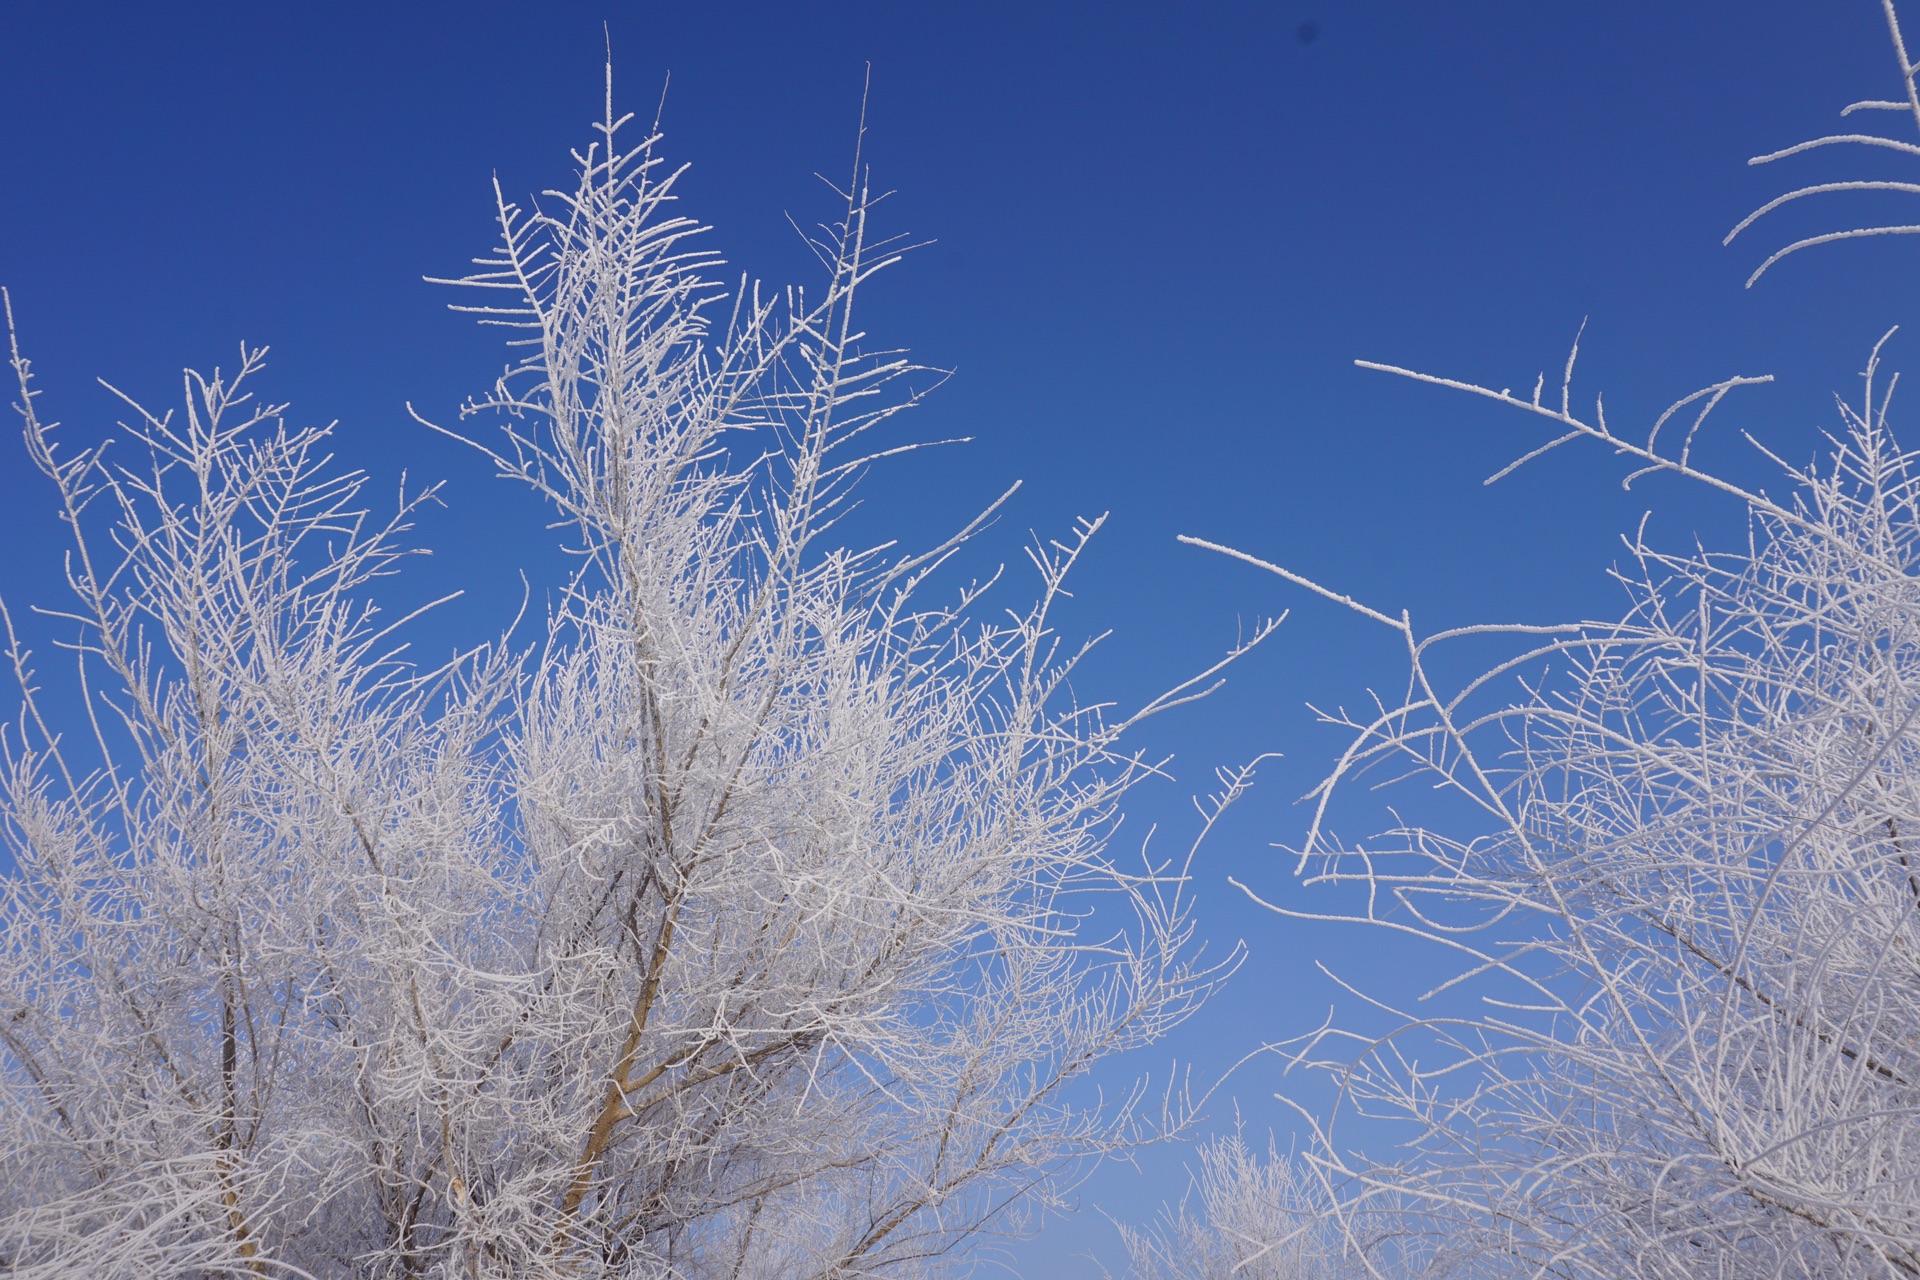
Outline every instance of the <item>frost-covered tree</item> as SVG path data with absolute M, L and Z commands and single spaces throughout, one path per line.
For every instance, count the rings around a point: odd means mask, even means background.
M 1785 496 L 1741 486 L 1698 465 L 1694 441 L 1718 405 L 1752 378 L 1732 378 L 1675 403 L 1642 436 L 1573 404 L 1571 355 L 1557 397 L 1537 381 L 1530 396 L 1368 362 L 1363 365 L 1491 399 L 1545 421 L 1549 438 L 1499 475 L 1565 443 L 1591 439 L 1629 460 L 1631 475 L 1673 474 L 1744 504 L 1749 538 L 1734 550 L 1664 549 L 1642 529 L 1628 539 L 1621 616 L 1567 627 L 1473 627 L 1433 634 L 1283 569 L 1242 555 L 1395 631 L 1409 655 L 1405 689 L 1362 714 L 1328 716 L 1353 738 L 1316 793 L 1312 826 L 1295 850 L 1309 895 L 1290 895 L 1274 909 L 1409 936 L 1452 958 L 1422 995 L 1295 1044 L 1296 1064 L 1326 1070 L 1339 1096 L 1307 1159 L 1375 1275 L 1781 1280 L 1920 1277 L 1920 455 L 1900 449 L 1888 426 L 1894 387 L 1876 348 L 1819 461 L 1780 467 Z M 1362 786 L 1409 787 L 1383 834 L 1345 838 Z M 1354 1153 L 1350 1116 L 1404 1126 L 1392 1159 Z M 1920 113 L 1915 77 L 1891 3 L 1885 5 L 1907 100 L 1854 105 Z M 1502 638 L 1510 656 L 1460 682 L 1458 647 Z M 1849 181 L 1797 190 L 1759 209 L 1826 192 L 1920 187 Z M 1920 145 L 1847 134 L 1759 159 L 1847 141 L 1920 155 Z M 1801 240 L 1768 260 L 1829 240 L 1920 230 L 1881 226 Z
M 1557 404 L 1468 387 L 1551 420 L 1564 438 L 1594 438 L 1652 468 L 1708 480 L 1740 496 L 1750 513 L 1749 545 L 1732 553 L 1668 552 L 1636 534 L 1621 579 L 1631 603 L 1619 619 L 1561 627 L 1476 627 L 1424 636 L 1408 621 L 1348 602 L 1404 637 L 1411 665 L 1405 694 L 1364 715 L 1330 717 L 1355 736 L 1317 795 L 1318 815 L 1297 851 L 1307 881 L 1358 905 L 1273 905 L 1417 937 L 1458 960 L 1384 1029 L 1325 1032 L 1297 1049 L 1299 1061 L 1333 1073 L 1343 1110 L 1411 1126 L 1398 1159 L 1373 1162 L 1347 1152 L 1339 1110 L 1325 1121 L 1308 1159 L 1380 1273 L 1598 1277 L 1890 1277 L 1920 1274 L 1920 849 L 1920 457 L 1894 445 L 1876 350 L 1860 405 L 1847 407 L 1824 462 L 1786 471 L 1794 492 L 1779 500 L 1714 479 L 1657 439 L 1673 410 L 1641 440 Z M 1373 839 L 1342 839 L 1331 817 L 1361 780 L 1410 782 L 1465 802 L 1473 815 L 1445 823 L 1403 820 Z M 1436 675 L 1434 653 L 1467 638 L 1529 636 L 1538 644 L 1460 685 Z M 1710 408 L 1732 383 L 1694 399 Z
M 1223 970 L 1198 963 L 1177 879 L 1124 871 L 1107 854 L 1119 797 L 1148 767 L 1118 742 L 1133 720 L 1074 700 L 1048 610 L 1097 521 L 1031 550 L 1039 601 L 994 625 L 969 621 L 985 583 L 936 602 L 926 581 L 966 536 L 917 556 L 839 546 L 832 530 L 915 366 L 867 343 L 854 318 L 858 290 L 898 255 L 868 238 L 869 190 L 858 164 L 839 218 L 817 240 L 827 279 L 815 293 L 720 287 L 651 136 L 634 144 L 610 110 L 573 186 L 529 210 L 499 200 L 500 249 L 465 280 L 482 321 L 507 327 L 522 356 L 471 413 L 498 416 L 504 432 L 479 448 L 553 504 L 578 562 L 529 642 L 503 637 L 432 671 L 410 664 L 372 589 L 400 566 L 420 492 L 383 521 L 366 514 L 362 475 L 332 465 L 325 435 L 252 398 L 263 355 L 247 350 L 231 373 L 186 377 L 184 403 L 168 415 L 130 406 L 122 442 L 75 445 L 40 414 L 27 363 L 13 347 L 27 447 L 65 512 L 79 698 L 48 701 L 19 638 L 10 649 L 24 699 L 5 740 L 0 818 L 11 859 L 0 921 L 0 1269 L 17 1276 L 823 1277 L 931 1272 L 1049 1196 L 1066 1170 L 1141 1133 L 1132 1098 L 1102 1109 L 1065 1091 L 1096 1060 L 1157 1038 L 1202 1000 Z
M 1262 1160 L 1237 1132 L 1205 1142 L 1197 1152 L 1198 1166 L 1188 1195 L 1145 1229 L 1122 1224 L 1118 1227 L 1130 1262 L 1129 1280 L 1336 1280 L 1361 1274 L 1346 1255 L 1338 1220 L 1318 1180 L 1299 1171 L 1293 1160 L 1271 1146 Z

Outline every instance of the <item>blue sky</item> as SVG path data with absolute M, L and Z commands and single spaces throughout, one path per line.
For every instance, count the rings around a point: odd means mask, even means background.
M 933 543 L 1017 477 L 1026 487 L 975 556 L 984 568 L 1081 514 L 1114 513 L 1079 579 L 1068 628 L 1115 633 L 1080 682 L 1083 694 L 1133 703 L 1212 660 L 1244 617 L 1293 608 L 1291 620 L 1213 701 L 1149 725 L 1143 745 L 1177 753 L 1178 783 L 1141 792 L 1133 823 L 1186 830 L 1185 799 L 1215 764 L 1286 752 L 1199 862 L 1204 930 L 1222 946 L 1246 938 L 1250 968 L 1168 1051 L 1206 1068 L 1316 1021 L 1335 994 L 1310 961 L 1393 976 L 1370 940 L 1286 925 L 1227 889 L 1229 873 L 1285 896 L 1287 866 L 1266 847 L 1299 834 L 1305 815 L 1292 804 L 1336 745 L 1303 708 L 1397 679 L 1392 638 L 1280 582 L 1175 543 L 1181 532 L 1236 544 L 1435 628 L 1477 619 L 1546 622 L 1612 610 L 1617 537 L 1650 507 L 1660 536 L 1735 537 L 1739 513 L 1695 490 L 1652 484 L 1622 494 L 1618 460 L 1572 448 L 1489 490 L 1479 480 L 1539 438 L 1517 415 L 1353 368 L 1360 356 L 1518 388 L 1559 363 L 1584 317 L 1583 378 L 1618 422 L 1642 421 L 1691 388 L 1740 372 L 1778 376 L 1724 411 L 1708 460 L 1760 476 L 1736 430 L 1806 458 L 1878 335 L 1908 318 L 1913 242 L 1850 243 L 1789 260 L 1750 291 L 1741 282 L 1765 253 L 1796 236 L 1896 210 L 1859 200 L 1810 205 L 1721 248 L 1727 228 L 1790 183 L 1889 171 L 1854 157 L 1811 157 L 1753 170 L 1746 157 L 1828 130 L 1847 101 L 1899 91 L 1878 7 L 1872 3 L 1481 3 L 659 5 L 590 4 L 6 6 L 0 15 L 0 270 L 52 413 L 87 434 L 113 418 L 96 376 L 165 402 L 183 365 L 229 364 L 239 340 L 272 344 L 271 389 L 301 417 L 339 421 L 339 452 L 390 490 L 400 472 L 448 480 L 448 506 L 421 527 L 436 554 L 418 588 L 467 588 L 434 637 L 497 628 L 520 599 L 515 567 L 544 564 L 539 510 L 405 416 L 404 401 L 439 417 L 490 380 L 501 354 L 420 277 L 453 273 L 489 246 L 490 175 L 512 194 L 560 183 L 596 112 L 607 24 L 622 103 L 651 112 L 666 76 L 668 153 L 694 165 L 682 190 L 734 267 L 776 281 L 807 278 L 809 261 L 787 223 L 831 212 L 814 172 L 843 172 L 871 64 L 869 153 L 891 228 L 933 241 L 875 289 L 870 330 L 957 374 L 905 429 L 974 442 L 905 458 L 876 474 L 851 534 Z M 0 590 L 12 605 L 54 602 L 59 566 L 50 496 L 21 453 L 0 454 Z M 1159 1156 L 1142 1175 L 1108 1170 L 1088 1184 L 1087 1200 L 1127 1214 L 1181 1186 L 1177 1157 Z M 1074 1274 L 1071 1254 L 1107 1240 L 1090 1217 L 1023 1251 L 1036 1274 Z M 1282 1123 L 1272 1073 L 1256 1063 L 1229 1086 L 1254 1124 Z M 1914 365 L 1918 329 L 1888 346 L 1894 367 Z

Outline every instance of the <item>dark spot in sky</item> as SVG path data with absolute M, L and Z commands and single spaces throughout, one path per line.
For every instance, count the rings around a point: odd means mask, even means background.
M 1303 45 L 1310 44 L 1316 41 L 1320 34 L 1320 27 L 1317 21 L 1309 20 L 1300 23 L 1296 30 L 1297 40 Z

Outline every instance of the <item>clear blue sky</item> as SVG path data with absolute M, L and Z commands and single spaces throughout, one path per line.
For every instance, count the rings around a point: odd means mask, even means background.
M 1808 456 L 1875 338 L 1908 315 L 1920 241 L 1852 243 L 1790 260 L 1750 292 L 1740 284 L 1766 250 L 1881 211 L 1862 201 L 1807 207 L 1723 250 L 1723 232 L 1786 184 L 1875 169 L 1855 158 L 1813 158 L 1749 170 L 1746 157 L 1826 130 L 1847 101 L 1899 92 L 1877 4 L 1793 2 L 1051 4 L 588 4 L 0 6 L 0 269 L 53 414 L 89 434 L 113 416 L 95 375 L 164 402 L 182 366 L 229 363 L 240 339 L 272 344 L 271 388 L 303 417 L 340 421 L 339 451 L 390 488 L 400 471 L 449 481 L 449 508 L 422 527 L 438 557 L 412 571 L 472 593 L 433 626 L 476 634 L 500 623 L 520 598 L 515 566 L 542 563 L 539 512 L 404 414 L 404 400 L 440 417 L 488 381 L 501 356 L 421 276 L 454 273 L 489 246 L 489 175 L 515 193 L 561 182 L 597 108 L 606 22 L 623 104 L 651 112 L 666 74 L 669 153 L 694 164 L 683 190 L 734 267 L 777 281 L 805 278 L 808 261 L 784 219 L 828 212 L 812 173 L 846 168 L 866 66 L 872 65 L 870 154 L 893 228 L 936 241 L 877 288 L 870 329 L 958 373 L 907 429 L 975 442 L 908 459 L 875 475 L 859 532 L 933 542 L 1016 477 L 1028 483 L 979 562 L 1006 557 L 1023 531 L 1110 509 L 1114 518 L 1081 577 L 1070 626 L 1115 632 L 1081 692 L 1132 702 L 1212 659 L 1244 616 L 1294 607 L 1293 618 L 1214 701 L 1150 726 L 1146 746 L 1178 752 L 1179 784 L 1142 793 L 1135 820 L 1185 831 L 1184 796 L 1216 765 L 1270 749 L 1288 754 L 1200 861 L 1204 929 L 1221 944 L 1247 939 L 1249 970 L 1169 1051 L 1207 1068 L 1316 1020 L 1334 994 L 1309 961 L 1367 973 L 1391 965 L 1349 936 L 1290 927 L 1235 898 L 1228 873 L 1285 896 L 1286 867 L 1266 846 L 1299 833 L 1298 795 L 1335 747 L 1302 707 L 1397 678 L 1391 639 L 1271 578 L 1174 544 L 1180 532 L 1238 544 L 1433 627 L 1476 619 L 1549 621 L 1610 610 L 1616 538 L 1650 505 L 1668 536 L 1732 537 L 1738 513 L 1671 485 L 1621 494 L 1617 460 L 1574 449 L 1489 490 L 1478 480 L 1538 438 L 1517 415 L 1353 368 L 1363 356 L 1518 388 L 1559 362 L 1584 316 L 1586 386 L 1606 390 L 1612 421 L 1639 422 L 1691 388 L 1739 372 L 1780 377 L 1727 411 L 1709 457 L 1748 474 L 1733 430 L 1744 426 L 1790 456 Z M 58 563 L 49 493 L 20 453 L 0 454 L 0 591 L 15 605 L 55 601 Z M 1157 1157 L 1144 1175 L 1101 1173 L 1086 1196 L 1123 1214 L 1181 1188 L 1177 1157 Z M 1069 1255 L 1108 1239 L 1090 1217 L 1023 1251 L 1036 1275 L 1077 1273 Z M 1271 1071 L 1256 1063 L 1231 1084 L 1255 1124 L 1281 1123 Z M 1894 366 L 1920 365 L 1919 327 L 1888 348 Z

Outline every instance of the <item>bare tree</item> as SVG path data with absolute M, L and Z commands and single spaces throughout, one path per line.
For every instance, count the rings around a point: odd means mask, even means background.
M 901 353 L 871 350 L 855 322 L 855 296 L 898 252 L 867 237 L 873 199 L 857 162 L 838 220 L 815 240 L 828 280 L 818 294 L 718 287 L 650 136 L 630 147 L 609 108 L 572 188 L 527 211 L 499 199 L 500 250 L 463 281 L 524 354 L 470 411 L 501 416 L 491 458 L 554 505 L 579 562 L 530 646 L 499 639 L 430 672 L 409 663 L 371 591 L 401 560 L 418 493 L 383 523 L 365 514 L 361 475 L 330 464 L 325 435 L 250 399 L 264 353 L 247 350 L 233 375 L 188 376 L 183 408 L 164 415 L 130 405 L 126 447 L 64 445 L 13 346 L 27 446 L 64 504 L 84 717 L 57 724 L 17 638 L 10 650 L 25 698 L 7 742 L 0 814 L 16 864 L 0 919 L 0 1266 L 16 1276 L 842 1276 L 928 1272 L 1050 1198 L 1074 1163 L 1140 1137 L 1138 1094 L 1103 1108 L 1066 1092 L 1096 1060 L 1157 1038 L 1203 999 L 1228 966 L 1199 962 L 1177 871 L 1127 873 L 1107 855 L 1119 797 L 1150 768 L 1118 741 L 1136 719 L 1201 691 L 1193 681 L 1130 717 L 1074 701 L 1048 611 L 1098 520 L 1031 549 L 1039 600 L 994 626 L 968 620 L 988 581 L 934 604 L 926 580 L 978 525 L 921 556 L 841 548 L 829 536 L 915 369 Z

